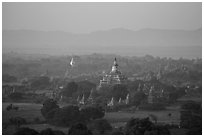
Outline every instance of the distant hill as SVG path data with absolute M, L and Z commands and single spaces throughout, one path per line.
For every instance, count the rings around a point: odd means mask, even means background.
M 179 57 L 193 58 L 202 56 L 202 29 L 192 30 L 193 31 L 179 30 L 173 30 L 151 29 L 143 29 L 138 31 L 134 31 L 126 29 L 120 28 L 110 30 L 102 31 L 98 31 L 90 33 L 84 34 L 75 34 L 66 32 L 58 31 L 44 31 L 22 30 L 3 30 L 3 52 L 12 51 L 31 53 L 36 53 L 59 54 L 88 54 L 96 52 L 97 53 L 111 53 L 125 55 L 134 55 L 139 56 L 149 54 L 156 56 Z

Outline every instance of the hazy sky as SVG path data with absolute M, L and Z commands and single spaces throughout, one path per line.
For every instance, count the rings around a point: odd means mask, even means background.
M 146 28 L 174 29 L 183 29 L 188 30 L 197 29 L 202 27 L 202 3 L 136 3 L 138 2 L 132 3 L 22 3 L 3 3 L 3 29 L 21 29 L 46 30 L 60 30 L 77 33 L 85 33 L 94 31 L 99 30 L 105 30 L 115 28 L 125 28 L 135 30 Z

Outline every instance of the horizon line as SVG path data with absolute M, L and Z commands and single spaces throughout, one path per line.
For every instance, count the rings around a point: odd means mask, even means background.
M 201 27 L 194 29 L 175 29 L 159 28 L 153 28 L 149 27 L 138 29 L 136 30 L 123 27 L 118 27 L 107 29 L 103 29 L 95 30 L 88 32 L 75 32 L 60 30 L 45 30 L 29 29 L 20 29 L 22 28 L 14 29 L 3 29 L 2 27 L 2 32 L 5 31 L 34 31 L 49 32 L 61 32 L 65 33 L 78 34 L 90 34 L 98 32 L 103 32 L 115 30 L 124 30 L 136 32 L 136 31 L 151 30 L 164 30 L 169 31 L 167 30 L 174 31 L 194 31 L 201 30 L 202 32 L 202 25 Z

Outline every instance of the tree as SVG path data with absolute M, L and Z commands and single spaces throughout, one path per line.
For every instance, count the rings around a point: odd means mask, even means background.
M 187 102 L 180 107 L 183 109 L 192 111 L 196 113 L 202 113 L 202 107 L 200 103 L 197 103 L 193 101 L 189 101 Z
M 155 125 L 157 123 L 157 119 L 158 119 L 156 115 L 152 114 L 149 114 L 149 118 L 153 120 L 151 121 L 154 121 Z
M 105 108 L 107 107 L 107 103 L 109 100 L 110 99 L 103 97 L 105 96 L 97 96 L 94 100 L 95 104 L 97 104 L 97 105 L 102 107 Z
M 77 92 L 78 86 L 75 82 L 69 82 L 64 89 L 63 88 L 62 94 L 67 97 L 72 97 L 73 93 L 76 93 Z
M 56 111 L 56 109 L 59 109 L 59 106 L 58 106 L 56 101 L 52 99 L 48 99 L 43 103 L 43 107 L 41 108 L 41 112 L 42 114 L 45 118 L 46 119 L 48 120 L 53 118 L 54 114 Z
M 51 124 L 58 126 L 63 126 L 67 127 L 68 125 L 68 127 L 76 123 L 80 120 L 81 120 L 80 118 L 80 114 L 79 107 L 77 106 L 70 106 L 72 105 L 68 106 L 58 109 L 54 114 L 53 119 L 52 118 Z
M 112 128 L 109 122 L 105 119 L 97 119 L 88 124 L 88 128 L 94 133 L 92 134 L 97 134 L 101 135 L 106 134 L 112 130 Z
M 100 107 L 96 106 L 87 106 L 89 107 L 82 108 L 80 112 L 81 113 L 81 117 L 86 120 L 89 120 L 96 119 L 104 117 L 105 113 L 105 110 Z
M 65 135 L 62 131 L 58 130 L 53 130 L 50 128 L 48 128 L 43 130 L 38 134 L 43 135 Z
M 9 98 L 13 100 L 13 101 L 17 101 L 23 99 L 23 93 L 17 92 L 13 92 L 15 93 L 11 93 L 9 96 Z
M 78 88 L 77 87 L 77 92 L 73 93 L 72 96 L 72 97 L 76 98 L 81 95 L 84 95 L 85 97 L 85 98 L 89 96 L 91 92 L 91 90 L 95 89 L 96 88 L 96 84 L 93 83 L 87 80 L 85 80 L 83 81 L 77 82 Z M 98 94 L 95 92 L 93 92 L 92 96 L 96 96 Z
M 5 82 L 16 82 L 17 80 L 18 79 L 14 76 L 12 76 L 7 74 L 3 74 L 2 77 L 2 81 Z
M 192 133 L 197 127 L 197 130 L 202 129 L 202 108 L 201 104 L 196 102 L 190 101 L 186 103 L 181 106 L 181 108 L 184 110 L 179 113 L 181 113 L 180 118 L 180 124 L 182 128 L 185 128 L 192 129 Z
M 144 135 L 170 135 L 170 132 L 166 126 L 158 125 L 151 125 L 153 126 L 150 126 L 150 129 L 149 127 L 146 131 L 145 129 Z
M 81 81 L 77 83 L 78 85 L 78 91 L 90 91 L 94 88 L 96 88 L 96 85 L 95 84 L 91 82 L 86 80 L 87 81 Z
M 148 119 L 150 118 L 137 119 L 139 118 L 131 118 L 127 123 L 125 127 L 125 134 L 130 135 L 144 135 L 145 131 L 153 125 L 153 123 Z
M 118 98 L 125 99 L 127 95 L 129 92 L 127 89 L 127 86 L 126 85 L 116 84 L 118 85 L 114 85 L 112 88 L 111 92 L 110 93 L 110 97 L 114 97 L 117 101 L 118 100 L 120 99 Z
M 122 128 L 116 128 L 118 129 L 114 129 L 111 134 L 114 135 L 124 135 L 123 130 Z
M 39 77 L 35 79 L 31 82 L 31 88 L 34 89 L 44 89 L 50 86 L 50 81 L 49 77 L 45 76 L 41 77 Z
M 112 96 L 111 93 L 111 87 L 109 86 L 102 86 L 102 88 L 101 86 L 97 92 L 100 96 L 101 97 L 104 99 L 105 98 L 110 98 Z
M 20 128 L 13 134 L 16 135 L 38 135 L 39 134 L 36 130 L 26 127 L 22 127 L 24 128 Z
M 189 130 L 186 134 L 189 135 L 202 135 L 202 127 L 197 128 L 199 127 L 194 127 L 190 129 Z
M 87 126 L 83 123 L 79 123 L 72 125 L 68 132 L 68 135 L 92 135 L 92 132 L 89 130 L 88 130 Z
M 26 124 L 27 123 L 25 118 L 19 117 L 14 117 L 13 119 L 13 117 L 9 119 L 10 123 L 13 124 L 18 128 L 23 124 Z
M 142 102 L 142 101 L 146 100 L 147 96 L 142 92 L 136 92 L 134 95 L 133 99 L 131 99 L 131 104 L 136 106 L 136 107 L 140 105 Z

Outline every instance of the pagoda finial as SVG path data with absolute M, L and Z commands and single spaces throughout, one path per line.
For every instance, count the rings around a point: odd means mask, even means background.
M 114 62 L 114 66 L 118 66 L 117 61 L 115 56 Z

